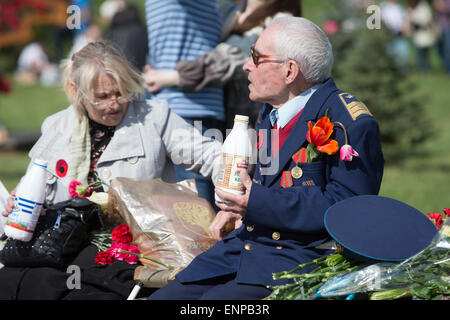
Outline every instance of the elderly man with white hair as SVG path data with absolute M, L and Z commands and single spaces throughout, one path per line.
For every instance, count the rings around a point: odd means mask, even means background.
M 366 106 L 354 96 L 337 88 L 331 76 L 333 57 L 331 45 L 323 31 L 309 20 L 297 17 L 277 18 L 264 30 L 251 50 L 251 56 L 242 68 L 248 72 L 250 99 L 265 103 L 257 124 L 258 136 L 258 162 L 252 179 L 245 170 L 240 172 L 240 178 L 246 189 L 243 195 L 232 194 L 216 188 L 216 194 L 226 202 L 216 202 L 220 209 L 210 228 L 212 235 L 219 241 L 207 251 L 196 257 L 187 268 L 179 273 L 173 281 L 150 296 L 149 300 L 168 299 L 195 300 L 242 300 L 263 299 L 271 294 L 270 286 L 286 283 L 289 280 L 273 280 L 272 273 L 288 270 L 319 257 L 332 253 L 329 236 L 324 225 L 324 215 L 328 208 L 339 201 L 358 195 L 379 193 L 384 165 L 378 124 Z M 226 235 L 226 225 L 235 225 L 235 230 Z

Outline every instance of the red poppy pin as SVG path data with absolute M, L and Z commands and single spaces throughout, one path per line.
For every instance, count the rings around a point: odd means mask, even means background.
M 56 168 L 55 171 L 58 176 L 58 177 L 62 178 L 66 176 L 68 170 L 68 166 L 67 162 L 63 159 L 59 159 L 56 164 Z

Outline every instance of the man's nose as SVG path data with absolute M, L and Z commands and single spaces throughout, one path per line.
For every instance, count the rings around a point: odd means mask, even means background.
M 246 62 L 245 62 L 243 66 L 243 70 L 246 72 L 249 72 L 252 65 L 253 67 L 254 65 L 252 61 L 252 59 L 253 58 L 249 57 Z

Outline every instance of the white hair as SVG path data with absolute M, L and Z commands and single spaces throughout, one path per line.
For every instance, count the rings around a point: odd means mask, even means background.
M 279 28 L 274 44 L 274 50 L 279 56 L 296 61 L 300 66 L 304 77 L 306 81 L 312 84 L 320 83 L 326 80 L 330 77 L 334 59 L 333 56 L 331 43 L 325 33 L 314 23 L 304 18 L 303 17 L 284 17 L 276 18 L 271 22 L 269 26 L 277 25 Z
M 119 88 L 121 95 L 130 99 L 136 94 L 141 97 L 144 93 L 142 84 L 143 80 L 141 76 L 127 61 L 118 47 L 111 41 L 104 40 L 89 43 L 75 54 L 70 59 L 62 61 L 63 75 L 63 84 L 67 95 L 71 101 L 80 119 L 87 113 L 84 103 L 85 99 L 84 94 L 90 94 L 94 87 L 97 78 L 102 71 L 115 80 Z

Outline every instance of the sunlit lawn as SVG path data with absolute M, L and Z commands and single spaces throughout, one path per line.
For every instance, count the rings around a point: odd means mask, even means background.
M 423 102 L 428 111 L 436 132 L 434 136 L 429 139 L 427 143 L 418 150 L 419 155 L 413 158 L 408 159 L 401 165 L 393 166 L 388 163 L 386 167 L 381 190 L 382 195 L 390 196 L 406 202 L 424 212 L 439 211 L 450 206 L 450 127 L 448 123 L 450 116 L 449 102 L 450 98 L 450 78 L 442 74 L 433 74 L 429 75 L 416 75 L 412 77 L 420 84 L 419 88 L 426 96 Z
M 12 136 L 15 132 L 28 131 L 39 132 L 41 124 L 46 117 L 68 106 L 68 101 L 64 93 L 61 89 L 52 87 L 43 87 L 39 85 L 25 86 L 20 86 L 13 82 L 13 90 L 7 95 L 0 95 L 0 122 L 7 128 Z M 18 152 L 0 150 L 0 179 L 9 190 L 15 187 L 25 170 L 29 161 L 26 150 Z

